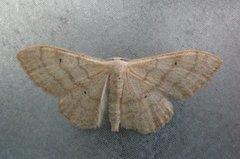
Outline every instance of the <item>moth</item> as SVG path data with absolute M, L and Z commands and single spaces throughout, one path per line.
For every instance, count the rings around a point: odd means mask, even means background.
M 132 129 L 138 131 L 139 133 L 146 134 L 155 132 L 169 122 L 173 115 L 173 108 L 171 103 L 167 97 L 170 96 L 183 100 L 190 97 L 208 81 L 219 68 L 222 63 L 221 59 L 214 55 L 203 51 L 181 51 L 142 58 L 129 60 L 119 57 L 114 57 L 109 60 L 105 60 L 89 56 L 79 53 L 51 46 L 34 46 L 22 50 L 17 55 L 18 60 L 20 61 L 21 65 L 35 85 L 41 88 L 46 92 L 59 98 L 59 111 L 75 126 L 84 129 L 88 129 L 97 128 L 101 126 L 105 112 L 107 112 L 112 131 L 117 132 L 120 128 Z

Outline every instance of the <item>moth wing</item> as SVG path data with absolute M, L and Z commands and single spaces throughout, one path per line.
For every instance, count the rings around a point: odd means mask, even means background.
M 126 77 L 124 83 L 122 99 L 121 104 L 121 117 L 120 115 L 121 123 L 121 127 L 128 129 L 136 130 L 142 134 L 146 134 L 156 132 L 160 128 L 164 126 L 171 118 L 173 114 L 172 104 L 165 98 L 161 91 L 145 83 L 140 79 L 130 74 L 126 74 Z
M 58 48 L 47 46 L 37 46 L 25 49 L 20 52 L 17 56 L 26 72 L 34 83 L 48 93 L 59 97 L 59 104 L 60 112 L 76 126 L 83 128 L 95 128 L 100 126 L 102 118 L 102 114 L 104 107 L 104 97 L 106 84 L 108 77 L 108 69 L 106 65 L 104 60 L 99 59 Z
M 95 58 L 74 52 L 59 48 L 48 46 L 37 46 L 29 48 L 23 50 L 18 53 L 17 57 L 20 61 L 21 65 L 29 76 L 33 83 L 42 88 L 46 92 L 56 96 L 59 96 L 70 90 L 75 87 L 76 83 L 85 79 L 91 78 L 91 77 L 96 75 L 107 71 L 107 67 L 104 65 L 105 61 L 100 59 Z
M 208 81 L 219 68 L 222 62 L 219 58 L 210 53 L 199 51 L 181 51 L 178 52 L 160 55 L 139 59 L 129 61 L 128 69 L 131 74 L 137 78 L 141 79 L 143 82 L 147 83 L 153 87 L 157 88 L 164 93 L 175 97 L 179 99 L 185 99 L 191 96 Z
M 60 111 L 74 126 L 79 127 L 85 129 L 95 128 L 100 127 L 103 116 L 105 109 L 106 102 L 105 101 L 106 89 L 108 77 L 106 73 L 102 73 L 95 76 L 90 79 L 86 79 L 79 82 L 77 87 L 60 96 L 59 103 L 59 109 Z

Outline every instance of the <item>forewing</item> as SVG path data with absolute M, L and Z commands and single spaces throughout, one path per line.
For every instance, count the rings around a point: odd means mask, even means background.
M 129 61 L 128 69 L 130 73 L 137 78 L 139 78 L 150 85 L 154 88 L 157 88 L 166 94 L 171 95 L 179 99 L 184 99 L 191 96 L 208 81 L 221 65 L 222 61 L 217 57 L 212 54 L 200 51 L 184 51 L 180 52 L 173 53 L 160 55 Z
M 73 89 L 72 89 L 60 97 L 59 102 L 59 108 L 61 113 L 74 125 L 81 128 L 88 128 L 86 129 L 100 127 L 104 110 L 105 102 L 105 93 L 107 84 L 108 76 L 106 73 L 101 73 L 91 77 L 90 79 L 86 79 L 81 81 L 77 84 L 78 86 Z
M 172 104 L 170 103 L 158 89 L 154 88 L 147 84 L 141 79 L 135 77 L 130 74 L 126 74 L 126 78 L 125 78 L 122 98 L 121 107 L 121 127 L 128 129 L 132 129 L 144 134 L 155 132 L 160 128 L 164 126 L 171 118 L 173 114 Z
M 82 80 L 86 79 L 90 79 L 91 77 L 96 75 L 108 71 L 104 64 L 105 61 L 100 59 L 95 58 L 81 54 L 73 52 L 59 48 L 48 46 L 36 46 L 34 47 L 28 48 L 21 51 L 17 56 L 22 66 L 31 79 L 36 85 L 40 87 L 45 91 L 53 95 L 59 96 L 75 87 L 75 84 Z

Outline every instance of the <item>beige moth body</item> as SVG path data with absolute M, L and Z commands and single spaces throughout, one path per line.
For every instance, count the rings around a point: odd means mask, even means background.
M 32 81 L 46 92 L 52 95 L 59 97 L 59 110 L 73 125 L 85 129 L 97 128 L 101 126 L 105 114 L 108 115 L 112 131 L 119 131 L 119 127 L 135 130 L 143 134 L 153 133 L 166 124 L 171 118 L 173 114 L 173 108 L 171 103 L 167 98 L 168 95 L 182 100 L 190 97 L 209 80 L 218 69 L 222 62 L 219 58 L 212 54 L 201 51 L 182 51 L 166 54 L 162 54 L 144 58 L 128 60 L 118 57 L 109 60 L 105 60 L 70 51 L 63 49 L 50 46 L 34 46 L 34 47 L 23 49 L 17 56 L 22 66 Z

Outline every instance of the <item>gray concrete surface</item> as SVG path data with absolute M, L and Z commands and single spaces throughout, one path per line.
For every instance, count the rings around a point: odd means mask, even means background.
M 183 1 L 163 0 L 137 0 L 133 1 L 121 0 L 74 0 L 70 1 L 58 0 L 0 0 L 0 159 L 28 159 L 33 158 L 38 159 L 69 158 L 73 159 L 112 158 L 146 158 L 153 159 L 166 158 L 170 159 L 187 158 L 225 158 L 240 158 L 240 150 L 240 63 L 240 0 L 187 0 Z M 105 123 L 102 128 L 95 130 L 82 130 L 72 127 L 58 112 L 57 99 L 44 93 L 33 85 L 21 68 L 16 59 L 17 52 L 21 49 L 36 44 L 50 44 L 104 58 L 115 56 L 121 56 L 129 58 L 137 58 L 164 52 L 188 49 L 199 49 L 214 53 L 224 59 L 224 64 L 211 81 L 193 97 L 185 101 L 172 100 L 174 105 L 175 114 L 171 122 L 155 134 L 144 136 L 132 131 L 122 130 L 118 133 L 110 132 L 109 123 Z

